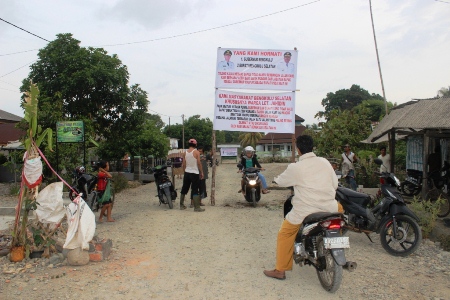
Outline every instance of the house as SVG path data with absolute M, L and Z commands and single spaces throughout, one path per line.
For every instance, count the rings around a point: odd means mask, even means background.
M 258 142 L 256 147 L 256 151 L 261 152 L 266 152 L 263 156 L 270 156 L 274 154 L 273 151 L 276 151 L 276 153 L 284 157 L 289 157 L 292 155 L 292 151 L 293 143 L 295 144 L 295 138 L 303 133 L 306 129 L 305 125 L 300 124 L 306 120 L 295 114 L 295 134 L 285 133 L 268 133 Z
M 20 117 L 2 110 L 0 110 L 0 147 L 5 146 L 10 142 L 18 141 L 25 133 L 14 126 L 23 119 Z
M 391 167 L 394 171 L 395 151 L 395 141 L 403 138 L 407 138 L 407 154 L 406 169 L 412 169 L 419 170 L 426 174 L 427 170 L 427 164 L 429 153 L 430 155 L 439 144 L 441 152 L 441 162 L 450 160 L 450 98 L 416 99 L 393 108 L 389 115 L 385 116 L 366 140 L 362 141 L 368 143 L 377 143 L 389 140 L 390 145 Z M 423 186 L 426 186 L 426 176 L 424 176 L 424 182 Z

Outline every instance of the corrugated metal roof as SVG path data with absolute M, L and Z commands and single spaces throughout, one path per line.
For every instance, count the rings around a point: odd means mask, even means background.
M 10 113 L 3 110 L 0 110 L 0 123 L 11 123 L 20 122 L 22 119 L 23 118 L 16 115 Z
M 393 109 L 388 116 L 386 116 L 369 136 L 366 140 L 368 142 L 375 142 L 386 134 L 392 129 L 412 130 L 416 131 L 426 129 L 450 129 L 450 98 L 445 98 L 427 99 L 419 100 L 415 100 L 398 106 Z

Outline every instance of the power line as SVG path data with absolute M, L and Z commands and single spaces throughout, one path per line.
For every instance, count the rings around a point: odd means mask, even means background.
M 439 0 L 435 0 L 436 2 L 447 3 L 445 4 L 450 4 L 450 2 L 446 1 Z
M 132 42 L 116 44 L 105 45 L 97 46 L 100 47 L 108 47 L 126 45 L 142 43 L 158 41 L 162 40 L 171 39 L 184 36 L 196 34 L 223 28 L 240 24 L 248 22 L 267 17 L 282 13 L 315 3 L 320 1 L 321 0 L 316 0 L 311 2 L 290 8 L 279 11 L 261 16 L 256 17 L 245 20 L 232 23 L 225 25 L 214 27 L 193 32 L 175 35 L 167 37 L 159 38 L 148 40 Z
M 0 56 L 6 56 L 11 55 L 24 53 L 33 51 L 37 51 L 40 49 L 31 49 L 33 50 L 28 50 L 11 53 L 5 54 L 0 54 Z
M 30 34 L 39 38 L 48 42 L 50 42 L 50 41 L 39 36 L 26 30 L 11 23 L 1 18 L 0 19 L 0 20 L 5 22 L 13 26 Z
M 147 110 L 150 111 L 151 111 L 161 116 L 170 117 L 168 118 L 175 117 L 183 117 L 181 116 L 171 116 L 160 113 L 150 109 Z
M 10 74 L 23 68 L 37 61 L 38 60 L 35 60 L 31 62 L 16 69 L 10 72 L 0 76 L 0 78 L 1 78 Z
M 279 11 L 256 17 L 237 22 L 224 25 L 210 28 L 196 31 L 182 34 L 159 38 L 149 40 L 139 41 L 124 43 L 105 45 L 95 46 L 96 47 L 108 47 L 128 45 L 142 43 L 152 42 L 176 38 L 184 36 L 192 35 L 205 32 L 219 29 L 236 25 L 248 22 L 267 17 L 282 13 L 302 7 L 321 1 L 320 0 L 316 0 L 311 2 L 289 8 Z M 38 50 L 37 48 L 33 50 L 29 50 L 18 52 L 4 54 L 0 54 L 0 56 L 4 56 L 23 53 L 26 52 Z

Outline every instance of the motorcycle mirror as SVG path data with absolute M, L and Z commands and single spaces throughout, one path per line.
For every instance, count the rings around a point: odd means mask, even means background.
M 375 158 L 374 161 L 374 163 L 378 165 L 382 165 L 383 163 L 381 159 L 377 158 Z

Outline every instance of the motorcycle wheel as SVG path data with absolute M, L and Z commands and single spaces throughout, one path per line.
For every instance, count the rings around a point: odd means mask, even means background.
M 256 189 L 252 189 L 252 199 L 253 207 L 256 207 L 257 206 L 256 195 Z
M 392 218 L 388 219 L 381 224 L 380 238 L 382 247 L 390 254 L 394 256 L 400 256 L 404 257 L 416 251 L 418 248 L 422 239 L 421 229 L 415 220 L 408 216 L 404 215 L 397 215 L 395 216 L 397 228 L 397 235 L 394 237 L 394 223 Z
M 450 214 L 450 203 L 449 196 L 442 191 L 443 190 L 435 189 L 431 189 L 427 194 L 425 198 L 431 200 L 429 201 L 436 202 L 441 197 L 441 201 L 437 216 L 441 218 L 445 217 Z
M 327 291 L 331 293 L 336 292 L 339 288 L 342 280 L 343 272 L 343 268 L 337 264 L 332 256 L 330 249 L 325 249 L 323 239 L 323 237 L 318 237 L 317 239 L 318 257 L 324 257 L 325 263 L 324 270 L 320 271 L 316 269 L 319 280 L 323 288 Z
M 170 209 L 173 209 L 173 203 L 171 197 L 170 189 L 168 188 L 164 190 L 164 194 L 163 197 L 165 197 L 166 202 L 169 206 Z
M 403 193 L 404 194 L 408 196 L 414 196 L 418 195 L 421 191 L 421 188 L 418 186 L 411 183 L 404 181 L 406 182 L 402 182 L 401 185 L 400 189 Z

